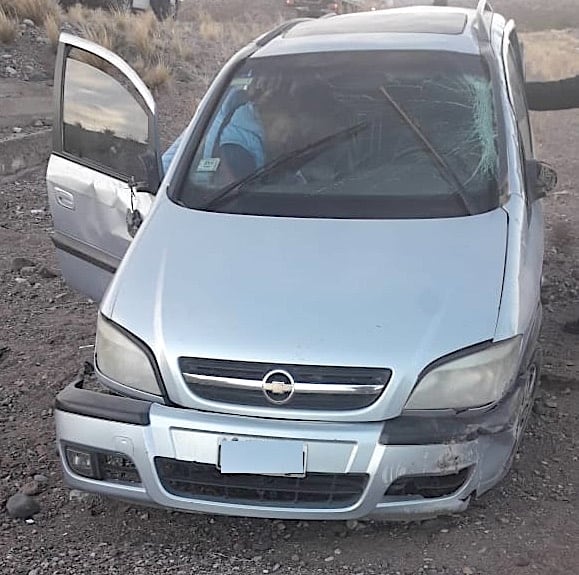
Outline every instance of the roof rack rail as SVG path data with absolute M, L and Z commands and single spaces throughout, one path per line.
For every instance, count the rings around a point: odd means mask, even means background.
M 269 43 L 272 40 L 283 33 L 292 28 L 299 23 L 312 20 L 312 18 L 296 18 L 284 22 L 278 26 L 258 37 L 254 42 L 257 46 L 262 47 Z

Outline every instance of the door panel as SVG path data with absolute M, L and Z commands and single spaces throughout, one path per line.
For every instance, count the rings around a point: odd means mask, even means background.
M 155 106 L 152 96 L 133 70 L 118 57 L 99 46 L 64 33 L 59 44 L 55 77 L 55 121 L 53 135 L 53 149 L 47 169 L 47 188 L 55 232 L 53 238 L 64 276 L 69 285 L 95 301 L 99 301 L 132 239 L 127 226 L 127 212 L 138 210 L 143 218 L 149 213 L 161 176 L 161 166 L 157 138 Z M 139 186 L 131 188 L 128 182 L 136 182 Z M 137 192 L 136 189 L 146 189 L 152 193 Z

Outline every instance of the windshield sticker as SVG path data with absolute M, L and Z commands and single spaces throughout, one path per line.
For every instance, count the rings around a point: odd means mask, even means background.
M 238 78 L 234 78 L 231 82 L 231 86 L 234 87 L 240 87 L 245 88 L 249 86 L 252 82 L 253 78 L 244 77 L 240 77 Z
M 220 158 L 204 158 L 206 159 L 201 159 L 199 163 L 197 168 L 197 172 L 216 172 L 219 166 L 220 162 Z

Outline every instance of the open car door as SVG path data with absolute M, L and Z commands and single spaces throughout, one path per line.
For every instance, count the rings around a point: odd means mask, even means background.
M 104 48 L 86 40 L 67 34 L 61 34 L 55 71 L 53 147 L 46 174 L 49 202 L 54 224 L 53 239 L 63 274 L 69 286 L 96 301 L 100 300 L 142 220 L 149 212 L 162 176 L 156 121 L 155 103 L 151 94 L 137 74 L 120 58 Z

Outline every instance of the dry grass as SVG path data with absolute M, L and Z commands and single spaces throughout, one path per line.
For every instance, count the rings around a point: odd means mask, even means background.
M 155 64 L 148 66 L 142 75 L 142 79 L 149 88 L 155 90 L 167 84 L 171 78 L 171 72 L 168 66 L 164 62 L 160 61 Z
M 178 77 L 191 77 L 191 64 L 194 64 L 193 77 L 203 75 L 205 68 L 211 69 L 209 76 L 238 48 L 280 21 L 279 15 L 272 16 L 270 0 L 256 0 L 249 3 L 245 0 L 197 0 L 183 3 L 184 10 L 177 22 L 170 19 L 160 23 L 152 12 L 136 13 L 120 10 L 91 9 L 78 4 L 69 7 L 65 14 L 60 8 L 57 0 L 0 0 L 0 6 L 6 14 L 0 21 L 3 28 L 19 30 L 13 20 L 28 18 L 43 27 L 53 49 L 57 47 L 62 22 L 66 22 L 73 27 L 73 32 L 94 42 L 119 55 L 135 68 L 150 88 L 156 89 L 168 83 L 175 68 L 181 73 Z M 10 32 L 4 32 L 4 36 L 9 37 Z
M 158 51 L 159 37 L 159 26 L 157 20 L 152 12 L 147 12 L 132 18 L 132 25 L 126 27 L 126 38 L 129 44 L 133 46 L 142 57 L 150 61 Z
M 48 15 L 44 22 L 44 26 L 45 32 L 49 40 L 51 47 L 55 53 L 58 45 L 60 33 L 60 29 L 61 23 L 60 18 L 56 17 L 53 15 Z
M 529 79 L 548 80 L 554 80 L 579 74 L 579 36 L 571 31 L 557 30 L 522 34 L 525 52 L 525 58 L 527 65 L 527 71 Z
M 185 51 L 183 39 L 171 29 L 176 24 L 168 22 L 159 23 L 152 12 L 134 14 L 130 12 L 119 10 L 108 11 L 100 10 L 90 10 L 77 5 L 70 8 L 67 14 L 68 21 L 76 27 L 80 35 L 118 54 L 130 64 L 141 76 L 150 88 L 156 89 L 167 83 L 171 77 L 171 65 L 176 55 L 182 55 Z
M 196 14 L 196 23 L 198 24 L 199 34 L 203 40 L 210 42 L 224 43 L 232 49 L 238 48 L 255 38 L 268 29 L 281 22 L 282 20 L 281 16 L 275 15 L 268 19 L 260 18 L 251 18 L 247 13 L 244 18 L 226 19 L 220 19 L 212 14 L 210 10 L 198 10 Z
M 33 21 L 36 25 L 42 25 L 47 17 L 51 17 L 58 18 L 62 12 L 57 0 L 0 0 L 0 6 L 6 14 L 18 20 L 29 19 Z
M 201 12 L 199 16 L 199 33 L 202 38 L 207 41 L 219 41 L 224 39 L 226 33 L 225 30 L 225 23 L 216 21 L 208 12 Z
M 14 41 L 18 33 L 18 22 L 8 16 L 4 10 L 0 7 L 0 42 L 5 44 L 9 44 Z
M 90 16 L 89 10 L 80 4 L 76 4 L 67 9 L 66 15 L 66 19 L 70 22 L 74 24 L 81 24 L 85 23 Z

